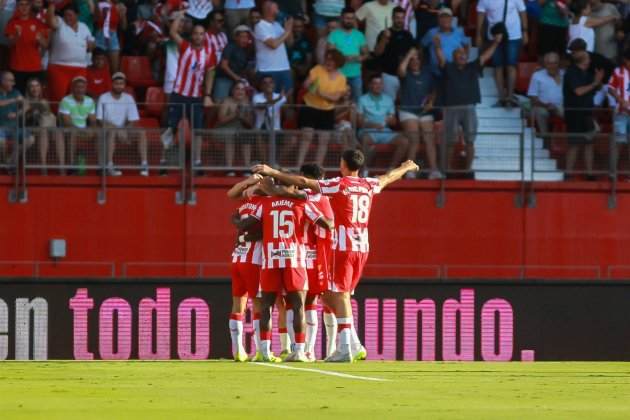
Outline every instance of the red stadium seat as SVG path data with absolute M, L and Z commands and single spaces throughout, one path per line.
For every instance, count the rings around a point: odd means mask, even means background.
M 539 67 L 538 63 L 534 62 L 522 62 L 518 64 L 517 71 L 517 79 L 515 89 L 515 91 L 522 94 L 526 94 L 528 89 L 530 80 L 532 75 Z
M 162 88 L 156 87 L 150 87 L 147 89 L 145 103 L 146 101 L 144 112 L 147 117 L 161 118 L 166 104 L 166 96 Z
M 147 57 L 137 56 L 122 56 L 121 68 L 127 78 L 129 84 L 134 87 L 145 87 L 158 86 L 158 82 L 153 77 L 150 61 Z

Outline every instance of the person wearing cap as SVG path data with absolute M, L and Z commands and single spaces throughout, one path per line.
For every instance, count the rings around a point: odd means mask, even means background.
M 249 46 L 251 30 L 246 25 L 240 25 L 233 31 L 233 41 L 228 44 L 224 50 L 218 69 L 213 90 L 213 98 L 216 103 L 228 97 L 234 83 L 241 81 L 248 85 L 247 76 L 248 64 L 250 59 Z
M 51 102 L 57 102 L 66 95 L 73 79 L 77 76 L 87 77 L 87 69 L 90 59 L 89 54 L 95 47 L 95 41 L 88 27 L 83 23 L 78 21 L 77 8 L 71 4 L 62 9 L 63 18 L 56 15 L 54 2 L 50 2 L 48 10 L 48 24 L 52 31 L 52 36 L 48 69 L 48 83 L 49 95 Z
M 96 117 L 102 127 L 106 128 L 107 170 L 109 176 L 119 176 L 123 173 L 115 167 L 113 160 L 117 140 L 127 144 L 131 137 L 137 138 L 141 165 L 140 176 L 149 176 L 147 153 L 147 143 L 145 134 L 141 131 L 137 132 L 133 131 L 121 130 L 125 128 L 134 128 L 139 120 L 139 115 L 136 103 L 133 97 L 125 92 L 126 82 L 126 75 L 120 71 L 112 75 L 112 87 L 111 91 L 103 94 L 99 97 L 96 113 Z
M 441 72 L 434 42 L 434 39 L 437 35 L 440 39 L 440 43 L 442 50 L 447 62 L 452 62 L 453 58 L 453 52 L 460 48 L 470 48 L 470 39 L 464 33 L 462 28 L 453 25 L 453 11 L 449 8 L 441 8 L 438 12 L 438 26 L 427 31 L 421 42 L 423 48 L 428 48 L 430 55 L 430 64 L 434 75 L 439 76 Z
M 67 129 L 58 135 L 56 141 L 60 142 L 57 148 L 59 154 L 58 158 L 62 173 L 65 174 L 65 140 L 66 134 L 69 134 L 70 142 L 70 154 L 69 165 L 75 165 L 75 159 L 76 141 L 78 137 L 85 134 L 84 130 L 91 126 L 96 126 L 96 108 L 94 100 L 86 95 L 87 89 L 87 79 L 83 76 L 75 76 L 71 82 L 71 93 L 62 100 L 59 107 L 59 117 L 61 126 Z

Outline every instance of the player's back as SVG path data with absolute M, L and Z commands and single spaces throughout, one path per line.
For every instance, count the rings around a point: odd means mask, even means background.
M 232 263 L 248 263 L 258 265 L 262 263 L 262 241 L 257 241 L 253 242 L 237 243 L 232 254 Z M 263 197 L 256 196 L 251 198 L 244 200 L 238 208 L 237 211 L 241 220 L 254 215 Z M 239 235 L 245 233 L 239 231 Z

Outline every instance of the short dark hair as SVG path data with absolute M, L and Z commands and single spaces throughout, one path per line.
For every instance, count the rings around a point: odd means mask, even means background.
M 383 77 L 382 73 L 375 73 L 371 75 L 370 76 L 368 79 L 368 84 L 372 82 L 375 79 L 383 79 Z
M 61 8 L 60 13 L 63 16 L 67 10 L 71 10 L 72 11 L 76 14 L 77 14 L 78 16 L 79 12 L 78 6 L 72 2 L 68 4 Z
M 396 6 L 392 11 L 392 17 L 399 13 L 406 14 L 406 10 L 399 6 Z
M 347 6 L 342 10 L 341 15 L 348 14 L 355 14 L 355 11 L 353 7 Z
M 587 49 L 587 44 L 585 40 L 581 38 L 577 38 L 570 42 L 568 49 L 572 52 L 582 51 L 586 51 Z
M 335 63 L 335 64 L 338 69 L 344 66 L 346 61 L 346 60 L 342 53 L 335 49 L 334 50 L 330 50 L 326 52 L 325 57 L 325 59 L 331 58 Z
M 307 17 L 300 13 L 293 16 L 293 19 L 296 21 L 300 21 L 304 23 L 308 22 L 307 21 Z
M 208 21 L 210 22 L 214 21 L 217 15 L 220 15 L 225 16 L 224 10 L 222 9 L 214 9 L 209 13 L 208 17 Z
M 576 15 L 580 15 L 585 8 L 589 5 L 589 0 L 577 0 L 573 2 L 572 2 L 570 7 L 568 8 Z
M 353 171 L 357 171 L 361 169 L 365 162 L 365 157 L 362 151 L 358 149 L 352 149 L 343 151 L 342 158 L 349 170 Z
M 300 173 L 305 177 L 310 179 L 319 180 L 324 178 L 325 172 L 323 168 L 319 165 L 315 163 L 309 163 L 301 166 Z

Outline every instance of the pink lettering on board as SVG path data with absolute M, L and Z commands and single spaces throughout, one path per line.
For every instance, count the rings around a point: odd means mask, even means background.
M 474 289 L 461 289 L 460 294 L 460 300 L 452 299 L 446 300 L 443 305 L 443 319 L 442 323 L 443 333 L 442 352 L 444 361 L 474 361 Z M 457 344 L 457 337 L 458 333 L 460 340 L 459 347 Z M 456 324 L 459 316 L 459 332 Z
M 502 299 L 496 298 L 488 301 L 483 305 L 481 313 L 481 353 L 483 361 L 489 361 L 504 362 L 512 360 L 513 352 L 513 309 L 509 302 Z M 495 330 L 497 316 L 498 318 L 499 331 Z M 498 343 L 496 341 L 498 333 Z
M 405 299 L 404 303 L 403 360 L 410 361 L 420 360 L 425 361 L 435 361 L 436 333 L 436 307 L 435 302 L 431 299 L 423 299 L 418 302 L 414 299 Z M 418 352 L 418 317 L 419 313 L 421 317 L 421 353 L 420 358 Z
M 204 360 L 209 357 L 211 345 L 210 338 L 210 309 L 204 300 L 199 298 L 188 298 L 181 302 L 178 307 L 177 314 L 178 357 L 183 360 Z M 193 335 L 193 326 L 195 339 L 194 346 L 192 341 Z M 193 323 L 193 313 L 195 318 L 194 326 Z
M 380 299 L 365 299 L 365 346 L 368 352 L 368 359 L 373 360 L 396 360 L 396 351 L 397 317 L 396 315 L 397 303 L 396 299 L 384 299 L 382 305 L 382 316 L 379 316 Z M 381 352 L 379 344 L 382 338 L 382 350 Z
M 139 308 L 139 344 L 138 357 L 142 360 L 166 360 L 170 359 L 170 338 L 171 334 L 170 323 L 170 318 L 171 294 L 169 288 L 158 288 L 156 294 L 156 299 L 144 298 L 140 301 Z M 154 313 L 156 318 L 155 344 L 155 351 L 153 351 L 154 336 L 153 327 L 153 319 Z
M 122 298 L 114 297 L 105 300 L 100 307 L 99 316 L 99 353 L 102 360 L 127 360 L 131 357 L 132 337 L 132 311 L 128 302 Z M 114 331 L 114 314 L 116 314 L 117 322 L 117 327 Z M 117 340 L 114 344 L 114 336 Z
M 88 290 L 84 288 L 79 288 L 74 297 L 69 300 L 69 307 L 73 312 L 73 354 L 75 360 L 93 360 L 94 354 L 88 350 L 88 313 L 94 306 L 94 300 L 88 297 Z

